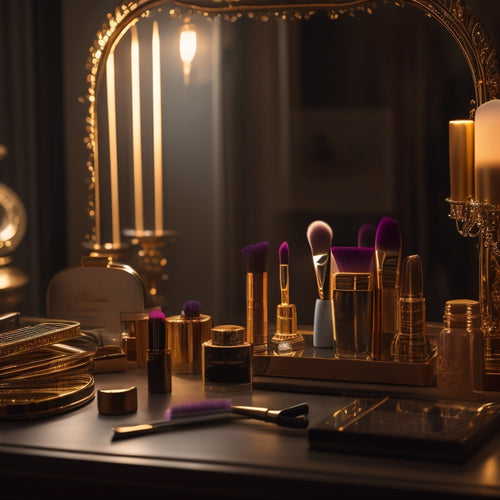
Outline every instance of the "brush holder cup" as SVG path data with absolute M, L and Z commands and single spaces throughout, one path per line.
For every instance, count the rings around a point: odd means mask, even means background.
M 458 233 L 464 237 L 479 237 L 479 286 L 480 322 L 484 348 L 484 358 L 485 388 L 494 389 L 500 389 L 500 258 L 500 207 L 474 201 L 455 201 L 449 199 L 445 200 L 450 204 L 450 218 L 455 220 Z

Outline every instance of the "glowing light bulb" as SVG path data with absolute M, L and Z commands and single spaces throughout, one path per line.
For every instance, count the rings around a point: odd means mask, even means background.
M 196 53 L 197 45 L 197 35 L 192 24 L 184 24 L 181 29 L 179 43 L 179 48 L 180 56 L 183 66 L 184 83 L 188 86 L 191 70 L 191 65 Z

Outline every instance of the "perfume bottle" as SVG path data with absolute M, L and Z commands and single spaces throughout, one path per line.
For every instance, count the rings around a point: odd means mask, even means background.
M 444 320 L 445 326 L 440 333 L 438 349 L 437 387 L 443 394 L 455 397 L 466 397 L 483 389 L 483 355 L 482 334 L 480 328 L 480 305 L 478 301 L 466 299 L 448 300 L 445 305 Z
M 230 390 L 236 390 L 250 387 L 252 382 L 252 347 L 250 343 L 245 342 L 245 328 L 238 325 L 220 325 L 211 329 L 211 339 L 203 344 L 203 356 L 202 371 L 205 388 L 223 391 Z

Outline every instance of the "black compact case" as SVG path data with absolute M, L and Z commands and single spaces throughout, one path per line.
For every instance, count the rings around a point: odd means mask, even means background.
M 429 400 L 394 398 L 388 396 L 383 398 L 359 398 L 339 410 L 333 411 L 331 415 L 309 429 L 308 434 L 310 449 L 392 456 L 440 461 L 463 462 L 497 429 L 500 422 L 500 404 L 465 401 Z

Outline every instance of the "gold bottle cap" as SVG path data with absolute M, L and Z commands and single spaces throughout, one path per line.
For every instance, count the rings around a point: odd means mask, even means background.
M 97 397 L 98 395 L 98 410 L 100 414 L 109 415 L 117 415 L 131 413 L 137 411 L 137 386 L 122 389 L 98 390 Z
M 238 345 L 244 343 L 245 337 L 245 329 L 243 326 L 226 324 L 227 325 L 223 325 L 217 326 L 211 329 L 212 341 L 213 345 L 226 346 Z

